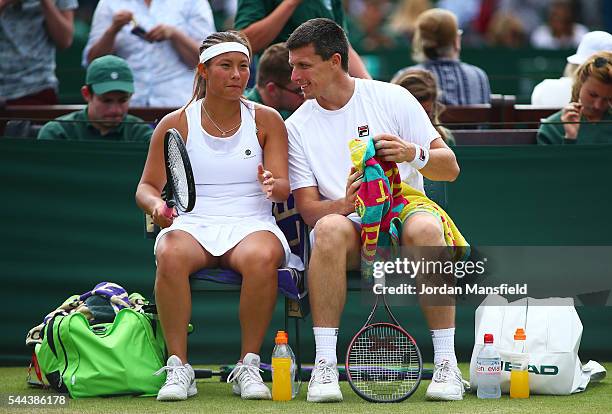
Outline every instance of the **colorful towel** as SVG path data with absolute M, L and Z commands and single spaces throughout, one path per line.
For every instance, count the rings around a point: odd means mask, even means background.
M 439 218 L 443 227 L 444 235 L 447 246 L 460 247 L 465 247 L 469 246 L 467 242 L 446 212 L 439 206 L 419 191 L 402 182 L 398 168 L 396 163 L 376 159 L 374 143 L 371 138 L 350 140 L 349 145 L 353 166 L 363 172 L 363 181 L 357 194 L 355 209 L 362 219 L 361 239 L 362 243 L 362 258 L 365 264 L 369 266 L 375 260 L 377 253 L 377 246 L 390 247 L 392 253 L 399 246 L 402 224 L 410 215 L 420 212 L 426 212 Z M 468 249 L 458 249 L 462 256 L 467 255 Z

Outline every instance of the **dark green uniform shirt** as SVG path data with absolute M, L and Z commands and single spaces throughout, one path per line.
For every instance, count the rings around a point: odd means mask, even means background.
M 87 107 L 82 110 L 67 114 L 45 124 L 39 132 L 37 139 L 50 140 L 77 140 L 81 141 L 86 140 L 121 141 L 128 142 L 149 142 L 153 131 L 152 127 L 139 118 L 129 114 L 128 113 L 124 119 L 118 126 L 109 131 L 104 136 L 88 121 Z
M 256 87 L 253 87 L 245 92 L 245 96 L 248 100 L 265 105 L 265 103 L 263 103 L 262 98 L 258 91 Z M 293 112 L 285 110 L 278 110 L 279 113 L 283 119 L 284 120 L 286 120 Z
M 546 122 L 561 122 L 561 117 L 562 111 L 558 111 L 542 121 L 537 134 L 537 143 L 541 145 L 562 144 L 601 144 L 612 143 L 612 123 L 595 123 L 581 124 L 578 133 L 576 140 L 564 140 L 565 132 L 562 124 L 551 124 Z M 612 111 L 608 111 L 601 120 L 612 122 Z M 587 121 L 583 116 L 580 121 Z
M 342 6 L 342 0 L 304 0 L 295 10 L 277 37 L 270 43 L 285 42 L 296 28 L 304 22 L 313 18 L 324 17 L 333 20 L 346 30 L 344 13 Z M 269 15 L 283 0 L 239 0 L 234 25 L 236 30 L 241 30 L 262 19 Z

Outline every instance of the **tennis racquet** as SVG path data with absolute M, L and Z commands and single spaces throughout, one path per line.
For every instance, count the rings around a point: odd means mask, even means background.
M 417 390 L 423 375 L 423 368 L 421 354 L 415 341 L 400 325 L 390 310 L 384 295 L 376 295 L 376 300 L 373 308 L 365 324 L 353 338 L 347 350 L 346 363 L 347 380 L 354 391 L 362 398 L 371 402 L 400 402 L 411 396 Z M 372 322 L 380 301 L 380 296 L 391 322 Z
M 192 210 L 195 204 L 195 184 L 192 170 L 186 147 L 180 134 L 176 129 L 172 128 L 167 131 L 164 140 L 164 154 L 167 180 L 166 193 L 166 207 L 164 213 L 165 217 L 172 217 L 173 213 L 173 207 L 177 207 L 180 212 L 188 212 Z

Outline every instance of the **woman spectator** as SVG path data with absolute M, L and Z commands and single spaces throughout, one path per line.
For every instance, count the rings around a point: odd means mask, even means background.
M 537 139 L 539 144 L 589 144 L 608 143 L 612 142 L 612 52 L 607 51 L 596 53 L 578 68 L 572 89 L 572 97 L 571 102 L 559 111 L 542 121 L 538 132 Z
M 434 77 L 431 72 L 419 69 L 411 69 L 404 72 L 399 78 L 395 79 L 393 83 L 397 84 L 408 90 L 418 101 L 426 112 L 435 128 L 447 145 L 454 146 L 455 140 L 450 130 L 440 125 L 439 116 L 445 111 L 445 105 L 439 102 L 437 85 Z
M 421 63 L 413 67 L 402 69 L 393 77 L 392 82 L 399 78 L 407 69 L 419 68 L 431 71 L 435 76 L 441 92 L 440 101 L 447 105 L 464 105 L 490 103 L 490 87 L 488 78 L 485 72 L 477 67 L 460 61 L 461 39 L 461 32 L 458 28 L 457 20 L 454 14 L 446 10 L 435 8 L 422 13 L 417 20 L 417 28 L 413 41 L 413 59 Z

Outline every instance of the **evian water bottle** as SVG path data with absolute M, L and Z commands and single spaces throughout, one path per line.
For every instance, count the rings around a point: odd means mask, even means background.
M 500 384 L 501 376 L 501 359 L 499 354 L 493 345 L 493 334 L 484 334 L 484 347 L 477 356 L 476 365 L 476 372 L 477 394 L 478 398 L 487 399 L 500 398 L 501 394 Z

